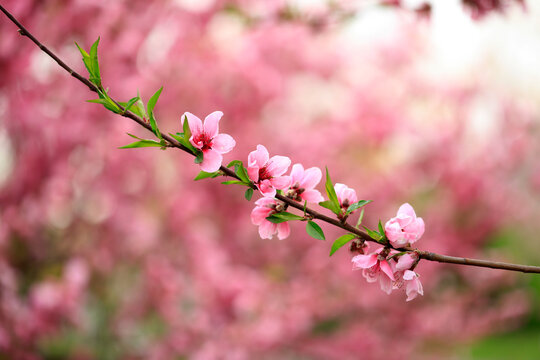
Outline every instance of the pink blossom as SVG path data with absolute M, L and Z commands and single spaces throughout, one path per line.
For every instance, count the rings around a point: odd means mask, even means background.
M 276 189 L 285 189 L 290 186 L 291 180 L 290 176 L 282 176 L 287 170 L 291 163 L 291 161 L 288 157 L 282 156 L 274 156 L 270 159 L 268 150 L 262 145 L 257 145 L 257 150 L 251 152 L 248 157 L 248 167 L 247 169 L 249 177 L 256 185 L 264 197 L 274 197 L 276 193 Z
M 382 248 L 370 254 L 366 255 L 357 255 L 352 258 L 353 266 L 358 269 L 363 269 L 363 275 L 369 283 L 379 281 L 382 290 L 389 294 L 391 293 L 394 281 L 396 280 L 394 276 L 394 270 L 391 265 L 386 259 L 386 258 L 380 255 Z
M 342 209 L 345 210 L 352 204 L 357 202 L 358 201 L 356 193 L 354 189 L 350 188 L 345 185 L 340 183 L 335 183 L 334 187 L 337 197 Z
M 308 202 L 317 203 L 324 201 L 324 199 L 319 191 L 313 188 L 320 182 L 322 177 L 322 173 L 320 169 L 316 167 L 314 167 L 304 170 L 304 167 L 300 164 L 295 164 L 292 168 L 290 176 L 291 176 L 291 187 L 287 195 L 298 201 L 303 200 Z
M 183 125 L 185 116 L 187 118 L 189 127 L 192 135 L 189 140 L 192 145 L 203 152 L 203 160 L 200 165 L 201 170 L 208 172 L 214 172 L 220 169 L 223 159 L 222 154 L 228 153 L 235 147 L 236 143 L 234 139 L 229 134 L 219 134 L 219 122 L 223 114 L 221 111 L 215 111 L 208 115 L 205 119 L 204 123 L 196 116 L 188 112 L 184 113 L 181 119 Z
M 267 217 L 276 212 L 276 207 L 278 204 L 273 198 L 263 197 L 255 202 L 256 206 L 252 211 L 251 218 L 252 223 L 259 226 L 259 233 L 262 239 L 271 239 L 276 232 L 279 239 L 282 240 L 288 237 L 290 233 L 290 228 L 287 222 L 276 224 L 265 219 Z
M 385 229 L 386 235 L 393 247 L 401 247 L 407 245 L 407 243 L 413 244 L 421 237 L 425 230 L 425 226 L 422 218 L 417 218 L 415 213 L 411 205 L 407 203 L 405 203 L 398 209 L 397 216 L 387 221 L 385 225 Z
M 403 280 L 405 281 L 407 298 L 406 301 L 410 301 L 417 297 L 418 293 L 423 296 L 423 287 L 419 279 L 419 275 L 415 272 L 410 270 L 406 270 L 403 275 Z

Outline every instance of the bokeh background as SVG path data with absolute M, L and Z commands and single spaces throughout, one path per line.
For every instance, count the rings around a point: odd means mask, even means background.
M 328 240 L 324 243 L 308 237 L 301 224 L 293 225 L 292 235 L 284 241 L 260 239 L 249 217 L 253 204 L 246 201 L 240 188 L 209 180 L 192 182 L 199 169 L 185 153 L 169 149 L 116 149 L 132 141 L 125 132 L 150 137 L 142 128 L 85 100 L 96 97 L 18 33 L 14 25 L 0 16 L 0 359 L 538 359 L 540 355 L 540 276 L 422 262 L 418 268 L 426 295 L 406 304 L 402 290 L 388 296 L 351 269 L 350 256 L 344 249 L 329 259 L 330 241 L 342 234 L 323 224 Z M 238 146 L 224 158 L 245 160 L 258 143 L 266 145 L 272 154 L 286 155 L 306 166 L 330 167 L 333 179 L 355 188 L 360 198 L 376 200 L 368 206 L 364 222 L 371 226 L 394 215 L 399 204 L 410 201 L 428 226 L 419 248 L 452 255 L 476 257 L 540 265 L 540 139 L 540 6 L 534 2 L 475 1 L 391 2 L 360 1 L 88 0 L 8 0 L 2 2 L 28 29 L 82 74 L 86 74 L 74 42 L 88 48 L 99 35 L 102 76 L 113 97 L 125 101 L 140 92 L 146 100 L 163 84 L 164 90 L 156 110 L 160 127 L 169 132 L 180 131 L 180 115 L 186 110 L 203 117 L 215 109 L 225 112 L 220 129 L 236 138 Z

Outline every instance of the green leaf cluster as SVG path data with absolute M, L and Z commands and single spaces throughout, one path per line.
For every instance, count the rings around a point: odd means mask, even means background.
M 326 166 L 326 176 L 325 189 L 327 196 L 329 200 L 324 201 L 319 203 L 319 205 L 328 209 L 332 211 L 334 214 L 339 215 L 341 214 L 341 207 L 339 201 L 329 174 L 328 168 Z
M 100 73 L 98 59 L 97 50 L 100 39 L 99 37 L 92 45 L 89 53 L 83 49 L 76 43 L 75 43 L 79 50 L 83 58 L 83 61 L 87 70 L 89 74 L 89 80 L 99 88 L 102 88 L 101 78 Z
M 158 142 L 154 140 L 146 139 L 142 139 L 134 135 L 128 133 L 128 135 L 138 140 L 138 141 L 129 144 L 118 148 L 121 149 L 129 149 L 133 148 L 152 147 L 159 147 L 163 149 L 167 148 L 166 147 L 166 143 L 163 140 L 159 142 Z
M 385 233 L 384 228 L 381 221 L 379 219 L 378 228 L 379 231 L 372 230 L 364 226 L 364 228 L 370 237 L 374 240 L 382 244 L 384 244 L 388 242 L 388 240 Z

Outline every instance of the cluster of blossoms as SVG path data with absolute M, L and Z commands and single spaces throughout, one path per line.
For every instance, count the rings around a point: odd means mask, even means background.
M 289 175 L 286 174 L 292 162 L 287 156 L 271 156 L 265 146 L 258 144 L 255 151 L 249 152 L 246 171 L 249 181 L 259 190 L 263 197 L 257 200 L 251 214 L 252 223 L 258 226 L 261 238 L 270 239 L 275 235 L 281 240 L 290 236 L 290 227 L 287 221 L 269 221 L 271 215 L 284 213 L 289 205 L 275 198 L 277 193 L 281 194 L 294 201 L 324 205 L 325 200 L 320 192 L 315 188 L 322 180 L 322 172 L 317 166 L 306 169 L 300 164 L 294 164 Z M 354 269 L 363 269 L 363 275 L 368 282 L 379 282 L 382 290 L 389 294 L 395 289 L 405 287 L 408 302 L 419 294 L 423 296 L 423 288 L 417 273 L 413 271 L 420 259 L 414 251 L 406 250 L 401 252 L 397 250 L 413 244 L 423 235 L 425 226 L 422 218 L 417 217 L 412 206 L 406 203 L 399 208 L 396 216 L 387 221 L 383 229 L 378 232 L 368 231 L 377 235 L 372 239 L 383 246 L 366 255 L 367 246 L 363 240 L 357 239 L 351 245 L 351 251 L 360 253 L 352 258 Z M 182 119 L 187 119 L 191 133 L 189 141 L 194 147 L 202 152 L 201 170 L 214 173 L 220 169 L 223 159 L 222 155 L 234 149 L 235 141 L 230 135 L 218 133 L 218 124 L 223 114 L 217 110 L 206 117 L 204 123 L 192 113 L 185 113 Z M 335 206 L 326 207 L 332 210 L 340 221 L 345 223 L 349 215 L 368 202 L 364 200 L 359 202 L 355 190 L 337 182 L 333 187 Z M 293 214 L 297 218 L 307 220 Z

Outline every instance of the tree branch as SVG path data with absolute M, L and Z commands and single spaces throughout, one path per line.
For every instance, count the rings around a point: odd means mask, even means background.
M 417 253 L 420 258 L 431 261 L 496 269 L 515 271 L 526 273 L 540 273 L 540 267 L 515 264 L 492 261 L 450 256 L 409 248 L 395 248 L 395 250 L 413 252 Z M 36 45 L 56 62 L 72 76 L 88 87 L 92 91 L 97 93 L 101 89 L 72 69 L 66 64 L 56 55 L 38 40 L 11 14 L 0 4 L 0 9 L 19 29 L 20 34 L 27 37 Z M 343 222 L 320 213 L 306 206 L 305 211 L 314 218 L 335 226 L 356 235 L 362 240 L 376 242 L 364 231 L 356 228 L 346 222 Z M 121 116 L 131 119 L 151 132 L 153 132 L 151 126 L 138 116 L 129 111 L 124 111 Z M 171 147 L 175 147 L 193 156 L 192 152 L 169 135 L 161 133 L 162 138 L 168 142 Z M 301 211 L 304 211 L 304 205 L 285 196 L 278 194 L 275 198 Z M 226 175 L 240 180 L 233 170 L 225 167 L 221 166 L 220 170 Z M 118 107 L 122 110 L 125 109 L 115 101 Z M 256 186 L 252 184 L 252 189 L 257 190 Z M 389 243 L 386 247 L 391 247 Z

